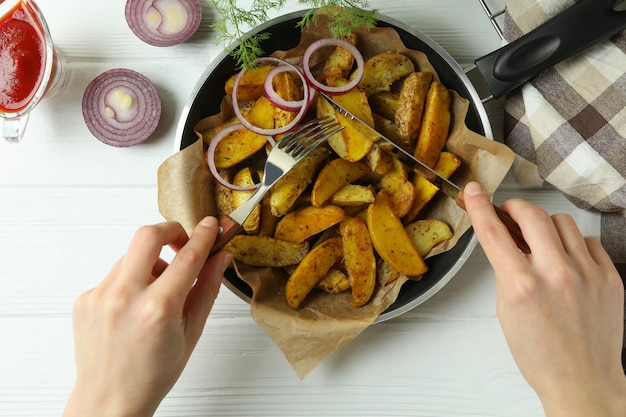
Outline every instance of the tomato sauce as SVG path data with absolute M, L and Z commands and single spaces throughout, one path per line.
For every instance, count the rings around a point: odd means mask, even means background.
M 43 31 L 27 5 L 20 1 L 13 9 L 5 14 L 0 21 L 0 111 L 8 113 L 18 112 L 27 106 L 37 91 L 42 81 L 45 67 L 46 53 L 46 46 Z

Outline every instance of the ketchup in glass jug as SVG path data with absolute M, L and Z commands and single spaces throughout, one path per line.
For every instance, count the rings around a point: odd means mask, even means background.
M 41 27 L 26 8 L 24 3 L 20 2 L 0 20 L 0 110 L 7 113 L 22 111 L 30 103 L 42 82 L 46 58 L 45 39 Z
M 0 117 L 2 124 L 2 136 L 10 142 L 19 142 L 22 138 L 30 112 L 43 97 L 58 91 L 64 79 L 64 69 L 60 54 L 55 49 L 44 17 L 34 0 L 0 0 Z

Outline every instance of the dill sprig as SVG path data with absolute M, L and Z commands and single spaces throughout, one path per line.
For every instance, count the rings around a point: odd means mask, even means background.
M 271 36 L 268 32 L 247 37 L 248 30 L 266 22 L 270 19 L 267 11 L 281 9 L 287 0 L 252 0 L 252 4 L 246 9 L 239 7 L 236 0 L 212 0 L 213 5 L 220 16 L 210 27 L 218 31 L 217 42 L 226 46 L 235 41 L 239 41 L 239 46 L 230 51 L 236 62 L 238 68 L 249 68 L 253 61 L 264 54 L 260 44 Z M 344 37 L 357 28 L 361 27 L 370 28 L 376 24 L 376 10 L 368 10 L 369 5 L 368 0 L 299 0 L 300 4 L 306 5 L 312 9 L 304 14 L 297 26 L 301 28 L 316 20 L 315 9 L 319 9 L 330 17 L 328 27 L 332 36 L 336 38 Z

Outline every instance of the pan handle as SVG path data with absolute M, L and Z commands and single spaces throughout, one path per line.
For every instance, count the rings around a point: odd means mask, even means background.
M 500 98 L 546 69 L 620 32 L 626 28 L 626 11 L 621 7 L 615 7 L 619 0 L 581 0 L 525 35 L 495 51 L 475 61 L 476 67 L 482 75 L 494 99 Z

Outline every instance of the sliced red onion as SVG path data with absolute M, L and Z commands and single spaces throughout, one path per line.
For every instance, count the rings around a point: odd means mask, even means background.
M 202 10 L 199 0 L 127 0 L 125 8 L 125 17 L 130 28 L 139 39 L 151 45 L 163 47 L 179 44 L 190 38 L 197 30 L 200 24 L 202 16 Z
M 215 151 L 218 144 L 229 134 L 237 130 L 246 129 L 246 127 L 239 123 L 234 123 L 236 124 L 229 125 L 219 130 L 211 139 L 207 152 L 207 160 L 209 169 L 216 181 L 217 181 L 222 185 L 230 189 L 237 191 L 246 191 L 256 189 L 258 185 L 244 187 L 238 186 L 228 182 L 220 175 L 218 170 L 215 165 Z M 275 141 L 270 136 L 265 136 L 272 147 L 275 146 Z
M 278 66 L 269 71 L 265 79 L 264 86 L 264 91 L 265 95 L 274 105 L 283 110 L 296 112 L 300 110 L 305 104 L 305 100 L 297 100 L 295 101 L 283 99 L 275 90 L 273 86 L 273 78 L 278 74 L 284 72 L 294 72 L 290 67 L 282 65 L 283 66 Z M 301 76 L 300 71 L 296 71 L 300 77 Z
M 261 128 L 250 123 L 242 114 L 237 99 L 237 92 L 239 84 L 246 71 L 245 67 L 238 74 L 234 82 L 232 93 L 233 109 L 236 116 L 239 120 L 241 124 L 250 130 L 261 135 L 272 136 L 278 135 L 287 132 L 299 124 L 308 110 L 309 105 L 304 105 L 300 107 L 297 114 L 290 123 L 280 128 L 268 129 Z M 271 62 L 282 66 L 286 66 L 298 74 L 302 81 L 303 85 L 307 85 L 306 79 L 300 70 L 292 64 L 282 59 L 270 57 L 263 57 L 256 60 L 252 63 L 255 65 L 265 62 Z M 310 92 L 308 88 L 303 88 L 303 103 L 309 103 L 309 96 Z
M 150 80 L 143 75 L 132 70 L 119 68 L 106 71 L 95 78 L 87 87 L 83 95 L 82 108 L 83 116 L 88 128 L 94 136 L 106 144 L 118 147 L 127 147 L 143 142 L 153 133 L 159 123 L 161 112 L 161 101 L 157 90 Z
M 342 39 L 324 38 L 314 42 L 304 51 L 302 65 L 304 74 L 306 78 L 307 83 L 311 85 L 316 89 L 331 95 L 343 94 L 357 87 L 362 77 L 364 69 L 364 60 L 362 55 L 356 47 L 347 41 Z M 309 62 L 312 55 L 316 50 L 328 46 L 339 46 L 348 49 L 354 57 L 356 65 L 356 71 L 350 82 L 342 86 L 331 87 L 319 82 L 312 73 L 310 67 Z

